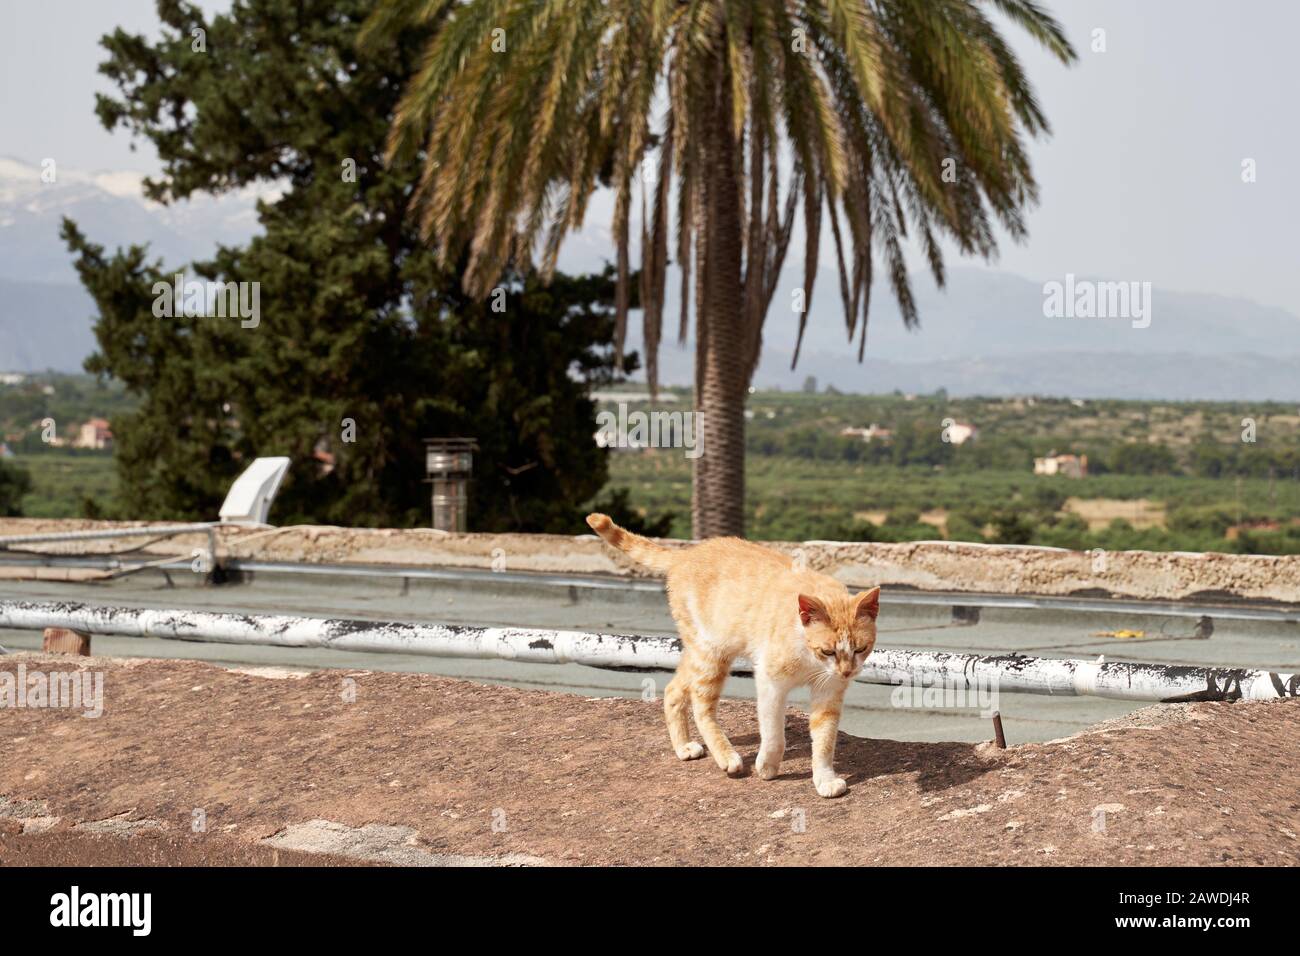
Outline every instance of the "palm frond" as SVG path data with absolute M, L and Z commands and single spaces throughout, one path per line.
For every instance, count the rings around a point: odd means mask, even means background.
M 906 324 L 919 321 L 904 254 L 909 239 L 916 241 L 937 283 L 946 277 L 942 243 L 951 240 L 962 253 L 991 257 L 997 250 L 994 222 L 1018 240 L 1038 193 L 1024 139 L 1051 131 L 1024 71 L 990 14 L 1015 24 L 1065 64 L 1076 56 L 1059 23 L 1034 0 L 379 0 L 358 41 L 373 51 L 410 29 L 431 30 L 432 38 L 396 109 L 388 142 L 388 159 L 422 166 L 414 194 L 422 227 L 444 265 L 465 255 L 465 288 L 484 295 L 508 267 L 553 272 L 564 237 L 583 226 L 591 196 L 604 186 L 614 189 L 613 238 L 617 263 L 616 346 L 620 362 L 628 315 L 634 187 L 639 189 L 640 292 L 650 387 L 656 390 L 669 248 L 682 279 L 678 338 L 684 342 L 695 312 L 697 349 L 708 348 L 711 323 L 737 322 L 751 373 L 761 349 L 763 323 L 774 298 L 797 217 L 806 237 L 793 362 L 799 361 L 815 284 L 824 219 L 829 219 L 848 338 L 863 356 L 875 258 L 879 257 Z M 710 271 L 710 228 L 718 185 L 716 145 L 723 134 L 731 139 L 727 150 L 740 214 L 743 263 L 739 307 L 730 315 L 700 315 Z M 727 119 L 718 130 L 716 103 L 726 100 Z M 649 162 L 657 169 L 652 187 L 640 173 Z

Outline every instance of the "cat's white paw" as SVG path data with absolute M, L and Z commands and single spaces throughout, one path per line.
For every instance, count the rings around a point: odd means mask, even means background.
M 843 778 L 833 777 L 815 783 L 816 789 L 819 795 L 825 798 L 834 798 L 843 795 L 847 790 L 847 783 Z
M 755 765 L 755 771 L 760 778 L 766 780 L 771 780 L 778 776 L 780 769 L 780 760 L 766 760 L 760 756 Z
M 733 753 L 728 759 L 726 768 L 726 772 L 729 776 L 736 777 L 744 775 L 744 762 L 742 757 L 737 753 Z
M 681 760 L 685 761 L 697 759 L 703 757 L 706 749 L 698 742 L 691 741 L 676 748 L 676 754 Z

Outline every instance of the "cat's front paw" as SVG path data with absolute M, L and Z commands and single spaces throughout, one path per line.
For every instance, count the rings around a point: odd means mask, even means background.
M 676 754 L 681 760 L 686 761 L 697 759 L 704 756 L 705 751 L 703 746 L 697 742 L 692 741 L 682 745 L 676 749 Z
M 832 777 L 819 781 L 815 782 L 816 789 L 819 795 L 825 798 L 835 798 L 841 796 L 847 791 L 847 782 L 842 778 L 836 777 Z
M 764 780 L 771 780 L 777 777 L 780 771 L 780 759 L 774 760 L 764 759 L 761 755 L 756 762 L 755 767 L 755 771 L 760 778 Z
M 745 775 L 745 770 L 743 758 L 737 753 L 733 753 L 728 759 L 727 765 L 725 769 L 729 777 L 740 777 Z

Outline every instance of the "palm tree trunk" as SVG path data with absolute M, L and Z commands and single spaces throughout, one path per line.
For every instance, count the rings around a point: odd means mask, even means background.
M 731 88 L 726 59 L 722 55 L 717 59 L 713 100 L 713 115 L 703 131 L 705 273 L 702 277 L 702 301 L 697 302 L 697 324 L 695 402 L 702 425 L 702 454 L 696 459 L 693 480 L 693 531 L 696 538 L 744 534 L 745 405 L 749 375 L 745 334 L 742 265 L 743 240 L 740 201 L 738 144 L 733 133 Z

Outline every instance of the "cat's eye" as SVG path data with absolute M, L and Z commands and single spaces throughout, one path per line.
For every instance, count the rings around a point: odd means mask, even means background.
M 826 657 L 834 657 L 837 651 L 833 648 L 830 649 L 823 649 L 819 652 Z

